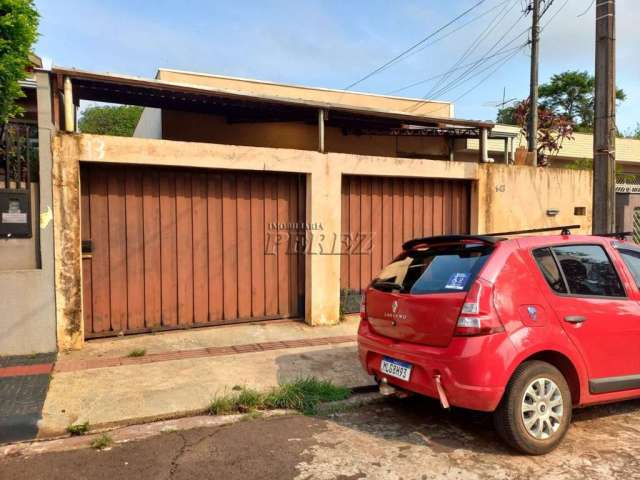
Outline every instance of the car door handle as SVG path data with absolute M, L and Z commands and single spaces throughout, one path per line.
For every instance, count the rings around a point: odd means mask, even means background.
M 582 323 L 586 321 L 586 317 L 581 315 L 569 315 L 564 317 L 564 320 L 569 323 L 577 324 Z

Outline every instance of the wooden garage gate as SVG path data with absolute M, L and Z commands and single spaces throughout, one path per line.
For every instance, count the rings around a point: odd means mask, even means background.
M 305 217 L 305 183 L 302 175 L 256 172 L 237 172 L 155 167 L 125 167 L 83 164 L 81 168 L 81 200 L 83 253 L 83 304 L 86 338 L 195 326 L 302 316 L 304 309 L 304 260 L 302 256 L 288 253 L 285 241 L 275 248 L 266 248 L 274 232 L 273 225 L 303 222 Z
M 351 250 L 341 258 L 341 288 L 343 292 L 357 293 L 368 286 L 373 277 L 401 251 L 402 242 L 415 238 L 426 236 L 469 232 L 470 186 L 469 181 L 414 178 L 397 178 L 362 176 L 342 176 L 342 233 L 351 236 Z M 351 300 L 346 308 L 351 311 L 355 301 Z

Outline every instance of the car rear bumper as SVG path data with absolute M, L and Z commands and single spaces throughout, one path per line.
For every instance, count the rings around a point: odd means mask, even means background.
M 373 333 L 368 327 L 367 322 L 363 322 L 358 332 L 358 345 L 360 361 L 367 372 L 379 379 L 386 378 L 388 383 L 403 389 L 434 398 L 439 398 L 435 378 L 438 374 L 449 403 L 454 406 L 482 411 L 494 411 L 501 399 L 508 381 L 507 365 L 514 354 L 513 346 L 505 333 L 474 337 L 454 337 L 448 346 L 443 348 L 396 341 Z M 413 366 L 409 382 L 386 375 L 380 371 L 380 363 L 385 356 L 408 362 Z

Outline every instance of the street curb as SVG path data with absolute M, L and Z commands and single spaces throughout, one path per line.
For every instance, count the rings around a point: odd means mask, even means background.
M 204 415 L 208 414 L 208 406 L 197 409 L 194 409 L 144 417 L 139 417 L 116 421 L 91 424 L 91 432 L 107 430 L 117 428 L 137 425 L 183 418 Z M 52 429 L 40 428 L 36 438 L 28 441 L 42 441 L 59 439 L 69 437 L 66 427 L 63 429 Z M 377 385 L 359 385 L 361 386 L 350 387 L 353 394 L 355 396 L 373 391 L 377 391 Z M 0 443 L 0 447 L 2 447 L 3 443 Z
M 207 415 L 207 409 L 199 409 L 152 418 L 140 418 L 127 421 L 92 425 L 89 433 L 81 436 L 71 436 L 65 430 L 56 434 L 31 440 L 0 445 L 0 458 L 21 455 L 88 448 L 91 440 L 103 434 L 111 433 L 115 436 L 122 437 L 121 441 L 114 437 L 114 444 L 141 439 L 169 431 L 182 430 L 210 426 L 221 426 L 242 421 L 250 417 L 253 413 L 225 415 Z M 320 416 L 326 416 L 349 409 L 380 402 L 384 399 L 377 391 L 377 386 L 366 385 L 352 388 L 353 395 L 345 400 L 323 403 L 319 405 L 316 414 Z M 287 415 L 297 415 L 301 413 L 293 410 L 268 410 L 260 412 L 260 418 Z

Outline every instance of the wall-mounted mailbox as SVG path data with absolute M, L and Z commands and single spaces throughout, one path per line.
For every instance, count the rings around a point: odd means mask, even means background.
M 32 235 L 31 220 L 30 191 L 25 189 L 0 189 L 0 238 L 30 238 Z

